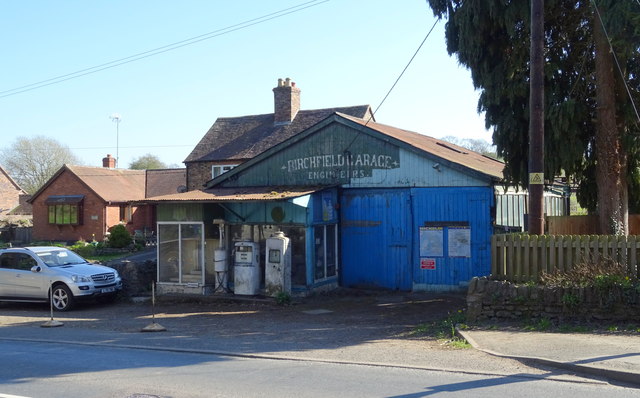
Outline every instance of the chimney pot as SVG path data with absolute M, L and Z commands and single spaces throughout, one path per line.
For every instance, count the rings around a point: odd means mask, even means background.
M 300 90 L 290 78 L 284 79 L 278 79 L 278 86 L 273 89 L 274 95 L 274 123 L 279 123 L 284 124 L 292 122 L 300 109 Z

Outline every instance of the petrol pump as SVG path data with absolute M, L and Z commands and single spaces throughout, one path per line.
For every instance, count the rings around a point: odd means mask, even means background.
M 285 236 L 283 232 L 276 232 L 266 240 L 265 267 L 265 295 L 275 297 L 279 292 L 291 293 L 291 254 L 290 239 Z
M 239 241 L 234 243 L 234 293 L 238 295 L 255 295 L 259 293 L 260 284 L 259 249 L 259 243 L 248 241 Z

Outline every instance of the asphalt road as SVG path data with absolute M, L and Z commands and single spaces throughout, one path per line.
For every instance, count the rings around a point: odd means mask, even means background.
M 215 355 L 101 347 L 91 347 L 58 343 L 14 342 L 0 341 L 0 359 L 3 364 L 0 373 L 0 396 L 87 398 L 130 398 L 253 397 L 387 397 L 406 398 L 436 396 L 456 397 L 461 396 L 487 397 L 506 396 L 531 397 L 628 397 L 637 396 L 637 390 L 602 384 L 586 384 L 529 377 L 525 375 L 493 376 L 472 375 L 459 372 L 444 372 L 371 366 L 228 357 Z

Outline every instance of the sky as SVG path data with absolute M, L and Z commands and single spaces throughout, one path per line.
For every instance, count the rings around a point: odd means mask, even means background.
M 18 137 L 49 136 L 69 148 L 86 166 L 101 166 L 106 153 L 119 157 L 118 167 L 126 167 L 137 158 L 150 153 L 173 167 L 184 167 L 182 163 L 217 118 L 273 113 L 273 91 L 278 78 L 291 78 L 301 90 L 301 109 L 311 109 L 368 104 L 377 109 L 375 121 L 438 138 L 446 136 L 491 140 L 491 132 L 484 128 L 484 116 L 477 113 L 478 91 L 474 90 L 469 71 L 447 54 L 444 33 L 445 22 L 440 20 L 383 104 L 379 106 L 436 21 L 425 0 L 271 0 L 112 0 L 18 1 L 0 0 L 0 44 L 3 62 L 0 77 L 0 150 L 11 146 Z M 185 45 L 178 48 L 164 47 L 179 42 Z M 182 42 L 199 36 L 199 42 Z M 110 118 L 119 115 L 119 124 Z

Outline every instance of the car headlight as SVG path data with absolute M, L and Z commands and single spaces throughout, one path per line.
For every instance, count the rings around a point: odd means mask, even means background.
M 78 275 L 73 275 L 72 274 L 71 279 L 74 283 L 84 282 L 84 283 L 92 281 L 90 277 Z
M 118 271 L 114 269 L 114 278 L 117 279 L 120 277 Z

